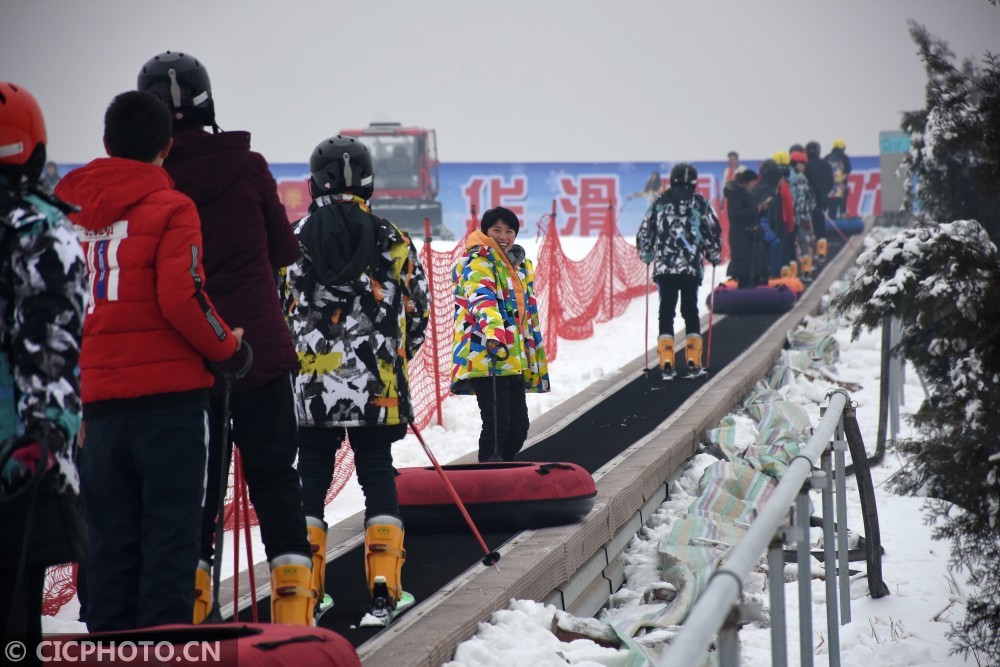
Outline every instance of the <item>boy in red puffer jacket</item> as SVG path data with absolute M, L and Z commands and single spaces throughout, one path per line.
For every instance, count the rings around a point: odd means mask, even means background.
M 231 329 L 219 317 L 204 290 L 200 223 L 193 201 L 173 189 L 173 183 L 161 165 L 173 142 L 170 110 L 157 98 L 149 93 L 129 92 L 117 96 L 106 111 L 104 143 L 110 157 L 98 159 L 67 175 L 56 188 L 59 196 L 83 209 L 71 215 L 86 254 L 90 296 L 80 359 L 82 399 L 86 433 L 81 485 L 89 531 L 87 626 L 93 632 L 190 622 L 194 593 L 190 579 L 197 564 L 207 452 L 207 391 L 214 379 L 204 361 L 221 362 L 235 355 L 241 343 L 242 329 Z

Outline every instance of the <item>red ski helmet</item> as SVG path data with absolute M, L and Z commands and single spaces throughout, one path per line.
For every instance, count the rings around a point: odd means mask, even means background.
M 0 165 L 7 166 L 22 167 L 19 171 L 31 181 L 37 181 L 44 166 L 47 135 L 44 119 L 38 102 L 28 91 L 15 84 L 8 82 L 0 82 Z

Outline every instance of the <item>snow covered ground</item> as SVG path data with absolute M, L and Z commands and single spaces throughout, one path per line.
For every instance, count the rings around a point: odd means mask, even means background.
M 972 657 L 967 661 L 949 653 L 948 624 L 963 614 L 963 597 L 968 587 L 960 573 L 952 573 L 948 568 L 949 543 L 932 541 L 921 511 L 923 499 L 894 496 L 883 484 L 901 462 L 889 453 L 883 465 L 873 469 L 884 556 L 882 573 L 892 595 L 876 600 L 869 598 L 866 579 L 856 577 L 852 585 L 852 622 L 840 628 L 841 664 L 886 667 L 980 664 Z M 516 664 L 610 666 L 626 664 L 626 653 L 585 639 L 563 642 L 550 632 L 556 609 L 533 601 L 512 600 L 508 608 L 494 613 L 490 622 L 481 624 L 476 636 L 460 645 L 448 667 L 480 667 Z M 660 580 L 657 545 L 697 495 L 697 481 L 704 467 L 718 460 L 704 453 L 695 457 L 671 489 L 671 497 L 623 554 L 627 582 L 615 596 L 618 605 L 601 613 L 600 620 L 613 621 L 622 614 L 634 613 L 649 585 Z M 839 328 L 836 338 L 840 346 L 839 377 L 862 386 L 850 394 L 858 404 L 857 416 L 865 443 L 872 452 L 876 439 L 878 412 L 880 331 L 865 335 L 851 343 L 847 319 L 836 318 Z M 750 625 L 741 629 L 742 665 L 761 667 L 771 664 L 769 628 Z M 829 386 L 800 377 L 781 390 L 785 399 L 803 405 L 814 425 L 819 421 L 819 408 Z M 827 664 L 829 646 L 826 639 L 825 584 L 821 579 L 812 580 L 814 664 Z M 797 581 L 785 585 L 789 665 L 799 665 Z M 917 409 L 924 393 L 914 371 L 906 369 L 904 417 Z M 849 482 L 849 527 L 859 531 L 862 523 L 854 479 Z M 746 591 L 767 604 L 764 573 L 754 572 Z M 819 529 L 813 529 L 812 543 L 819 544 Z M 910 436 L 910 428 L 904 423 L 900 437 Z M 747 421 L 752 437 L 753 421 Z M 785 574 L 795 573 L 792 564 Z
M 948 654 L 947 624 L 963 612 L 962 601 L 966 585 L 960 573 L 948 572 L 949 544 L 933 542 L 919 510 L 923 500 L 893 496 L 883 487 L 883 482 L 900 464 L 890 453 L 884 465 L 873 470 L 885 556 L 883 573 L 892 595 L 879 600 L 869 599 L 864 578 L 853 583 L 852 623 L 841 628 L 842 664 L 887 667 L 977 664 Z M 585 640 L 562 642 L 549 631 L 556 609 L 532 601 L 512 600 L 508 608 L 494 613 L 490 623 L 481 624 L 476 636 L 460 645 L 449 667 L 527 665 L 624 665 L 625 653 Z M 533 419 L 644 352 L 645 303 L 638 297 L 620 318 L 596 327 L 593 338 L 583 341 L 560 341 L 559 359 L 550 366 L 553 393 L 528 397 L 529 412 Z M 655 544 L 669 529 L 671 520 L 690 503 L 700 471 L 715 459 L 699 454 L 675 485 L 670 499 L 631 545 L 625 559 L 627 580 L 620 597 L 641 596 L 644 589 L 659 577 Z M 876 438 L 880 341 L 877 331 L 852 344 L 845 321 L 841 321 L 839 376 L 863 386 L 850 394 L 858 404 L 857 415 L 865 442 L 872 449 Z M 444 426 L 428 426 L 423 435 L 442 464 L 475 450 L 480 424 L 474 397 L 451 397 L 444 402 Z M 747 626 L 741 632 L 744 665 L 770 665 L 769 630 Z M 802 404 L 815 425 L 827 386 L 802 380 L 797 380 L 783 390 L 787 399 Z M 815 664 L 826 664 L 825 586 L 821 580 L 813 580 Z M 361 510 L 364 499 L 354 478 L 327 508 L 326 520 L 334 523 Z M 45 632 L 80 632 L 86 629 L 76 621 L 79 606 L 74 598 L 55 618 L 45 617 Z M 792 582 L 786 592 L 790 664 L 797 665 L 797 584 Z M 412 434 L 393 448 L 397 466 L 427 465 L 426 456 Z M 924 394 L 915 373 L 906 373 L 904 416 L 916 410 Z M 572 257 L 582 257 L 593 242 L 587 239 L 563 239 L 564 248 Z M 860 511 L 855 494 L 849 494 L 850 527 L 861 527 Z M 651 295 L 649 322 L 651 339 L 656 336 L 656 294 Z M 257 560 L 263 558 L 263 548 L 255 529 L 254 550 Z M 749 586 L 762 590 L 764 575 L 756 573 Z M 535 256 L 535 243 L 522 239 L 530 256 Z M 224 576 L 231 574 L 232 560 L 225 558 Z M 709 287 L 707 278 L 698 302 L 703 303 Z M 725 267 L 719 267 L 718 280 L 725 274 Z M 910 432 L 904 422 L 902 438 Z M 678 317 L 674 329 L 684 326 Z M 631 332 L 627 341 L 620 332 Z

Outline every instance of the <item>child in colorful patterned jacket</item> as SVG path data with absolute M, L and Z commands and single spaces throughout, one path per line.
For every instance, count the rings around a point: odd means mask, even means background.
M 497 207 L 483 213 L 479 231 L 472 232 L 466 239 L 466 254 L 460 258 L 453 271 L 456 305 L 453 347 L 452 392 L 456 394 L 475 393 L 483 421 L 478 456 L 480 461 L 512 461 L 523 446 L 529 426 L 525 392 L 542 393 L 550 391 L 547 363 L 534 289 L 534 268 L 521 246 L 514 243 L 520 226 L 517 216 L 509 209 Z

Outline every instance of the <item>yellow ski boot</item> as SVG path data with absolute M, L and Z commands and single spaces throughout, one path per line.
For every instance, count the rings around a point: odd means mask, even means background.
M 325 591 L 325 579 L 327 544 L 327 525 L 322 519 L 311 516 L 306 516 L 307 535 L 312 551 L 312 585 L 317 597 L 315 612 L 317 616 L 333 605 L 333 600 Z
M 659 361 L 659 366 L 663 380 L 671 380 L 676 377 L 675 366 L 674 343 L 673 335 L 668 334 L 658 336 L 657 343 L 657 350 Z
M 396 614 L 413 604 L 413 597 L 403 591 L 401 584 L 401 569 L 407 555 L 403 547 L 404 532 L 402 522 L 398 517 L 391 515 L 377 515 L 367 520 L 365 536 L 366 556 L 365 562 L 367 584 L 372 597 L 372 605 L 368 610 L 362 625 L 388 625 Z
M 703 342 L 701 334 L 688 334 L 686 341 L 686 347 L 685 352 L 688 371 L 687 377 L 690 379 L 701 377 L 707 374 L 707 370 L 702 365 L 702 358 Z
M 298 554 L 284 554 L 271 560 L 271 623 L 311 626 L 314 625 L 314 608 L 316 604 L 316 594 L 312 586 L 311 558 Z
M 193 617 L 193 623 L 198 624 L 202 623 L 211 611 L 212 605 L 212 591 L 211 564 L 204 560 L 199 560 L 195 575 L 195 588 L 196 596 L 194 604 Z

